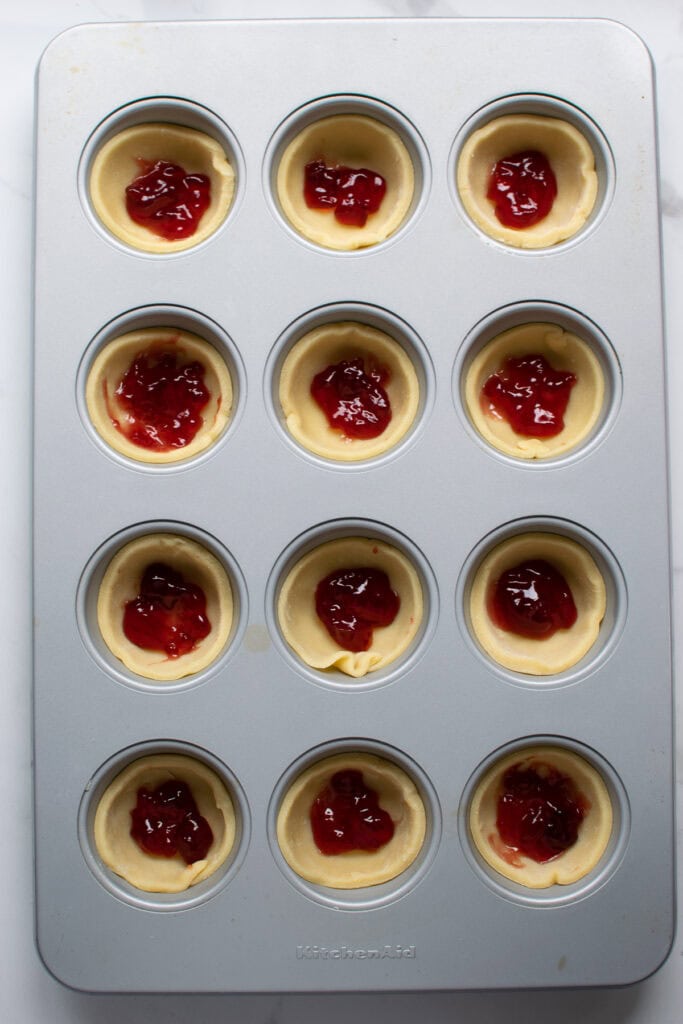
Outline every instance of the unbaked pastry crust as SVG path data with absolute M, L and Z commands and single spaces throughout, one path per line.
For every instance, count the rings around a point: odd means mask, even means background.
M 477 849 L 486 862 L 501 875 L 531 889 L 574 883 L 585 876 L 598 864 L 606 849 L 612 832 L 613 810 L 607 787 L 596 769 L 573 751 L 558 746 L 538 746 L 516 751 L 504 757 L 488 770 L 476 788 L 470 807 L 469 818 L 470 833 Z M 508 847 L 501 841 L 496 825 L 498 799 L 502 790 L 502 779 L 507 769 L 517 764 L 538 769 L 547 764 L 572 779 L 577 789 L 588 802 L 588 810 L 581 824 L 576 843 L 558 857 L 544 863 L 539 863 Z
M 108 786 L 98 804 L 94 822 L 94 838 L 98 854 L 107 867 L 138 889 L 149 892 L 170 893 L 181 892 L 214 874 L 226 861 L 234 845 L 236 830 L 235 812 L 231 798 L 223 782 L 213 770 L 195 758 L 176 754 L 155 754 L 138 759 L 126 767 Z M 213 842 L 205 859 L 187 865 L 180 855 L 169 858 L 153 855 L 143 851 L 130 833 L 131 825 L 130 812 L 137 804 L 137 791 L 141 787 L 152 789 L 171 778 L 187 782 L 200 813 L 208 822 L 213 834 Z
M 335 668 L 352 677 L 360 677 L 394 662 L 409 646 L 419 631 L 423 613 L 423 593 L 418 574 L 407 556 L 391 545 L 365 537 L 345 537 L 321 544 L 302 557 L 289 572 L 280 590 L 277 605 L 278 620 L 285 640 L 301 659 L 312 668 L 326 670 Z M 389 626 L 374 628 L 372 646 L 367 651 L 353 652 L 342 649 L 334 641 L 317 615 L 315 607 L 315 593 L 318 583 L 335 569 L 361 567 L 377 567 L 387 573 L 392 589 L 400 596 L 400 606 L 397 616 Z
M 416 786 L 405 771 L 389 760 L 362 751 L 331 756 L 313 764 L 298 777 L 286 792 L 277 816 L 277 840 L 285 860 L 298 875 L 315 884 L 338 889 L 352 889 L 377 885 L 396 877 L 411 865 L 421 850 L 426 835 L 426 815 L 424 805 Z M 310 822 L 310 809 L 315 799 L 328 783 L 332 775 L 343 769 L 360 770 L 366 783 L 378 794 L 380 806 L 391 815 L 395 830 L 392 839 L 376 851 L 354 850 L 335 855 L 322 854 L 315 843 Z
M 473 360 L 467 372 L 465 383 L 465 399 L 468 413 L 475 427 L 485 440 L 504 453 L 520 459 L 543 459 L 555 457 L 575 449 L 590 435 L 599 420 L 605 398 L 605 381 L 600 362 L 586 342 L 580 338 L 556 325 L 547 323 L 528 323 L 506 330 L 487 343 Z M 572 372 L 576 377 L 564 418 L 564 429 L 554 437 L 540 438 L 524 436 L 515 432 L 506 419 L 484 411 L 481 398 L 482 387 L 490 376 L 501 370 L 507 358 L 530 354 L 541 354 L 556 370 Z
M 280 376 L 279 397 L 287 428 L 295 439 L 310 451 L 329 459 L 344 461 L 356 461 L 376 457 L 396 445 L 410 428 L 416 416 L 419 404 L 419 383 L 412 361 L 398 342 L 382 331 L 358 322 L 340 322 L 322 325 L 310 331 L 295 343 L 284 361 Z M 363 356 L 366 374 L 371 364 L 389 370 L 389 378 L 384 387 L 391 403 L 392 418 L 384 431 L 374 439 L 351 438 L 330 427 L 326 415 L 312 396 L 310 390 L 312 379 L 329 365 Z
M 466 141 L 459 157 L 456 176 L 459 194 L 466 211 L 477 226 L 492 238 L 514 247 L 530 249 L 550 247 L 575 235 L 585 224 L 593 209 L 597 195 L 598 183 L 593 152 L 586 138 L 573 125 L 561 119 L 537 115 L 513 114 L 496 118 L 471 134 Z M 556 177 L 557 194 L 549 214 L 534 225 L 519 229 L 505 227 L 497 218 L 493 202 L 487 198 L 490 173 L 498 161 L 524 150 L 538 150 L 546 156 Z
M 190 458 L 209 447 L 220 435 L 228 423 L 232 409 L 232 381 L 225 362 L 216 349 L 202 338 L 182 330 L 150 327 L 129 332 L 108 342 L 94 360 L 86 381 L 86 402 L 91 421 L 102 438 L 113 449 L 134 460 L 152 464 L 170 463 Z M 126 435 L 115 426 L 113 419 L 126 423 L 128 415 L 116 398 L 116 388 L 137 354 L 150 351 L 157 355 L 168 352 L 176 355 L 180 365 L 198 360 L 205 368 L 204 382 L 209 392 L 209 401 L 201 412 L 203 423 L 191 441 L 183 447 L 163 451 L 142 447 L 130 441 Z
M 90 197 L 96 214 L 107 229 L 126 244 L 145 252 L 160 254 L 182 251 L 195 246 L 213 234 L 225 219 L 232 203 L 235 185 L 234 172 L 221 145 L 212 137 L 197 130 L 166 123 L 137 124 L 116 134 L 99 149 L 93 161 L 89 182 Z M 125 190 L 140 173 L 139 159 L 152 163 L 162 159 L 180 165 L 187 173 L 206 174 L 210 181 L 211 194 L 209 206 L 200 219 L 194 234 L 181 239 L 166 239 L 133 220 L 127 212 Z
M 141 536 L 125 545 L 114 555 L 105 572 L 98 592 L 97 617 L 102 637 L 108 648 L 127 668 L 141 676 L 157 681 L 173 681 L 201 671 L 209 666 L 221 653 L 231 633 L 233 617 L 233 596 L 229 578 L 220 561 L 202 545 L 184 536 L 160 533 Z M 200 586 L 206 596 L 206 611 L 211 627 L 210 633 L 189 652 L 177 658 L 169 658 L 164 652 L 141 649 L 127 639 L 122 628 L 123 609 L 126 602 L 138 596 L 140 581 L 145 570 L 152 562 L 161 562 L 181 572 L 185 579 Z
M 408 150 L 396 132 L 380 121 L 363 115 L 341 114 L 321 119 L 305 127 L 286 147 L 279 164 L 277 174 L 277 194 L 282 211 L 295 229 L 306 238 L 324 247 L 339 250 L 350 250 L 374 245 L 386 239 L 400 227 L 411 206 L 414 189 L 414 169 Z M 312 209 L 307 206 L 304 196 L 304 173 L 307 163 L 322 158 L 328 166 L 365 167 L 381 175 L 386 181 L 386 191 L 378 212 L 369 215 L 366 224 L 361 227 L 345 225 L 336 220 L 333 209 Z
M 500 543 L 487 554 L 476 572 L 471 588 L 469 602 L 471 627 L 478 642 L 491 658 L 508 669 L 533 675 L 549 675 L 563 672 L 577 663 L 590 649 L 597 639 L 606 607 L 606 590 L 603 578 L 593 558 L 582 545 L 566 537 L 551 533 L 536 532 L 515 535 Z M 495 625 L 487 611 L 487 596 L 491 585 L 509 568 L 529 559 L 545 559 L 563 575 L 570 588 L 577 610 L 577 621 L 568 629 L 558 629 L 552 636 L 541 639 L 528 638 L 504 630 Z

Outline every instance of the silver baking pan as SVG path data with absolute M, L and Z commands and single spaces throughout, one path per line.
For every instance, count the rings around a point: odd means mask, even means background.
M 650 57 L 639 39 L 616 23 L 599 21 L 382 19 L 92 25 L 69 30 L 47 48 L 38 71 L 36 125 L 35 286 L 35 797 L 38 948 L 47 968 L 69 986 L 92 991 L 223 992 L 393 990 L 619 985 L 644 978 L 665 960 L 673 935 L 672 703 L 667 453 L 654 94 Z M 115 335 L 150 325 L 194 330 L 225 353 L 234 384 L 234 417 L 218 443 L 196 458 L 161 467 L 136 463 L 105 445 L 89 421 L 84 384 L 95 354 Z M 125 541 L 149 532 L 172 532 L 199 540 L 224 562 L 237 600 L 233 631 L 223 654 L 208 670 L 163 687 L 130 672 L 108 652 L 97 629 L 96 596 L 108 560 Z M 596 869 L 577 883 L 528 890 L 489 869 L 471 842 L 467 813 L 474 786 L 492 759 L 524 745 L 548 742 L 582 753 L 602 774 L 615 812 L 609 843 Z M 405 551 L 418 569 L 424 596 L 423 624 L 404 658 L 359 680 L 302 665 L 281 635 L 275 606 L 282 574 L 300 552 L 346 533 L 387 541 Z M 351 750 L 381 754 L 411 774 L 426 808 L 426 839 L 412 867 L 394 880 L 356 890 L 329 889 L 300 879 L 281 855 L 275 832 L 279 803 L 297 772 L 320 757 Z M 358 320 L 394 333 L 414 359 L 421 395 L 414 426 L 396 448 L 373 462 L 337 463 L 306 452 L 287 432 L 277 398 L 277 376 L 287 347 L 310 328 L 338 320 Z M 606 581 L 607 610 L 592 652 L 568 671 L 540 678 L 500 667 L 484 654 L 472 633 L 467 600 L 474 569 L 492 543 L 528 529 L 566 535 L 590 550 Z M 137 757 L 161 751 L 189 752 L 215 768 L 230 789 L 237 817 L 236 844 L 223 872 L 179 894 L 135 890 L 103 864 L 92 837 L 100 795 L 118 771 Z M 462 138 L 489 117 L 518 112 L 564 117 L 585 130 L 594 152 L 599 185 L 594 211 L 577 236 L 550 249 L 523 252 L 492 240 L 469 220 L 454 182 Z M 587 443 L 565 457 L 529 462 L 502 455 L 480 439 L 464 408 L 462 380 L 473 354 L 492 335 L 526 321 L 551 322 L 587 336 L 603 368 L 607 395 L 602 415 Z M 87 174 L 96 149 L 113 131 L 147 119 L 201 127 L 223 141 L 236 173 L 235 199 L 223 226 L 204 243 L 172 256 L 136 252 L 108 233 L 92 208 Z M 283 216 L 273 182 L 283 146 L 312 117 L 350 111 L 378 117 L 399 130 L 415 164 L 415 196 L 403 225 L 383 244 L 352 252 L 325 250 L 299 237 Z

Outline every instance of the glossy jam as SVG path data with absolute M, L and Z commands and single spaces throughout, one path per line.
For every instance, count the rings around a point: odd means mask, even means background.
M 531 353 L 525 355 L 508 357 L 501 368 L 487 379 L 482 387 L 481 402 L 485 414 L 506 420 L 517 434 L 529 437 L 542 438 L 554 437 L 564 429 L 564 416 L 577 378 L 572 372 L 554 369 L 541 354 Z
M 384 386 L 388 382 L 389 372 L 375 366 L 369 366 L 366 373 L 364 358 L 359 357 L 352 360 L 346 360 L 330 365 L 314 377 L 311 383 L 311 395 L 323 411 L 331 428 L 341 431 L 345 436 L 356 439 L 370 439 L 381 435 L 391 420 L 392 414 L 390 401 Z
M 547 862 L 563 853 L 576 842 L 581 824 L 588 810 L 588 805 L 570 778 L 546 763 L 528 767 L 515 765 L 508 769 L 503 778 L 501 794 L 498 801 L 496 825 L 500 838 L 507 847 L 539 863 Z
M 528 638 L 541 640 L 549 638 L 559 629 L 569 629 L 577 620 L 577 611 L 571 591 L 564 577 L 553 565 L 542 559 L 525 561 L 505 571 L 493 584 L 487 596 L 488 611 L 494 623 L 501 629 Z
M 131 219 L 167 240 L 176 240 L 191 237 L 195 232 L 202 216 L 209 207 L 211 199 L 209 178 L 205 174 L 189 174 L 181 166 L 162 160 L 154 163 L 140 159 L 138 163 L 142 172 L 126 188 L 126 209 Z
M 309 208 L 320 209 L 333 209 L 335 217 L 339 222 L 347 226 L 362 227 L 366 224 L 369 215 L 378 211 L 386 191 L 386 180 L 377 173 L 366 168 L 355 169 L 343 165 L 327 166 L 321 158 L 306 165 L 304 175 L 304 197 Z
M 181 573 L 162 563 L 152 563 L 146 568 L 141 581 L 138 596 L 125 604 L 123 618 L 123 632 L 130 642 L 143 649 L 164 652 L 169 658 L 176 658 L 188 653 L 196 647 L 197 643 L 209 634 L 211 625 L 206 613 L 206 599 L 201 587 L 186 581 Z
M 367 567 L 338 569 L 319 582 L 315 595 L 316 612 L 332 638 L 344 651 L 359 652 L 368 650 L 372 642 L 374 628 L 388 626 L 394 621 L 400 606 L 400 598 L 391 588 L 387 574 L 381 570 Z
M 316 798 L 311 808 L 310 817 L 314 840 L 318 848 L 323 854 L 332 855 L 358 850 L 375 851 L 390 841 L 394 833 L 394 825 L 390 815 L 379 806 L 377 793 L 365 783 L 361 770 L 347 769 L 335 773 L 328 784 Z
M 136 806 L 131 810 L 131 835 L 143 851 L 158 856 L 170 858 L 178 854 L 188 865 L 205 858 L 213 841 L 213 834 L 209 822 L 200 814 L 188 785 L 180 780 L 172 779 L 160 784 L 153 792 L 143 787 L 138 789 Z
M 192 441 L 203 424 L 202 411 L 209 402 L 210 392 L 204 383 L 205 367 L 198 361 L 181 363 L 173 350 L 151 348 L 137 354 L 114 391 L 118 405 L 125 413 L 125 419 L 115 417 L 105 387 L 105 397 L 113 424 L 130 442 L 142 448 L 163 452 L 184 447 Z
M 509 228 L 521 229 L 530 227 L 544 219 L 550 212 L 557 193 L 556 179 L 549 162 L 543 154 L 533 149 L 513 154 L 497 162 L 491 172 L 487 194 L 487 198 L 494 203 L 496 216 L 500 223 Z

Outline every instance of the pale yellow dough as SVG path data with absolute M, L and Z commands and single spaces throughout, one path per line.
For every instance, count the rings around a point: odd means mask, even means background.
M 127 668 L 141 676 L 160 682 L 177 680 L 205 669 L 220 655 L 231 633 L 233 617 L 233 597 L 229 578 L 221 562 L 202 545 L 186 537 L 173 534 L 148 534 L 131 541 L 117 552 L 106 569 L 99 590 L 97 605 L 97 618 L 102 637 L 108 648 Z M 127 640 L 122 627 L 124 605 L 139 595 L 140 582 L 146 568 L 153 562 L 161 562 L 182 573 L 185 580 L 200 586 L 206 596 L 206 613 L 211 625 L 211 632 L 189 652 L 176 658 L 168 657 L 164 652 L 143 649 Z
M 599 361 L 588 345 L 577 336 L 549 323 L 528 323 L 509 329 L 489 341 L 473 360 L 466 375 L 465 396 L 467 410 L 474 425 L 483 438 L 500 451 L 520 459 L 543 459 L 561 455 L 574 449 L 588 437 L 597 424 L 603 407 L 605 392 L 604 376 Z M 508 357 L 518 357 L 531 354 L 541 354 L 555 370 L 572 372 L 576 377 L 564 418 L 564 429 L 554 437 L 536 438 L 518 434 L 503 417 L 482 408 L 481 391 L 488 378 L 500 370 Z
M 414 783 L 405 771 L 389 760 L 362 752 L 333 755 L 312 765 L 298 777 L 285 794 L 277 817 L 277 839 L 284 858 L 293 870 L 304 879 L 315 884 L 338 889 L 352 889 L 377 885 L 395 878 L 411 865 L 421 850 L 426 835 L 426 815 L 423 802 Z M 334 774 L 343 769 L 361 770 L 365 783 L 377 793 L 380 807 L 390 815 L 395 828 L 394 835 L 388 843 L 374 851 L 355 850 L 331 855 L 321 853 L 314 840 L 310 819 L 310 811 L 315 799 L 325 788 Z
M 476 788 L 469 812 L 469 827 L 474 844 L 485 861 L 499 874 L 529 888 L 536 889 L 576 882 L 593 870 L 605 852 L 611 835 L 613 816 L 611 800 L 606 786 L 601 776 L 584 758 L 565 748 L 554 746 L 539 746 L 517 751 L 506 756 L 490 768 Z M 496 828 L 497 807 L 505 772 L 514 765 L 535 769 L 543 776 L 545 766 L 550 766 L 572 780 L 578 793 L 587 801 L 588 807 L 575 844 L 552 860 L 539 863 L 504 844 Z
M 593 152 L 586 138 L 571 124 L 561 119 L 535 115 L 515 114 L 497 118 L 472 133 L 464 144 L 457 164 L 457 187 L 465 210 L 479 228 L 492 238 L 514 247 L 530 249 L 550 247 L 575 235 L 585 224 L 593 209 L 597 195 L 598 183 Z M 549 161 L 557 182 L 557 194 L 550 213 L 535 225 L 519 229 L 505 227 L 496 217 L 494 204 L 487 196 L 490 174 L 497 161 L 526 150 L 541 151 Z
M 118 452 L 137 461 L 153 464 L 169 463 L 191 458 L 207 448 L 219 437 L 228 423 L 232 409 L 232 381 L 225 362 L 213 346 L 193 334 L 171 328 L 145 328 L 122 335 L 109 342 L 96 357 L 90 370 L 86 385 L 86 402 L 91 421 L 103 440 Z M 132 442 L 115 424 L 129 422 L 129 414 L 117 400 L 116 389 L 135 358 L 145 352 L 158 359 L 166 353 L 175 355 L 179 366 L 198 360 L 205 369 L 204 383 L 210 394 L 208 403 L 201 412 L 203 423 L 192 440 L 184 447 L 162 450 L 142 447 Z
M 361 323 L 341 322 L 321 326 L 304 335 L 292 348 L 282 366 L 279 388 L 279 397 L 288 430 L 299 443 L 316 454 L 339 461 L 356 461 L 375 457 L 392 448 L 409 430 L 417 413 L 419 402 L 419 382 L 412 362 L 401 346 L 387 334 Z M 391 405 L 392 418 L 383 433 L 372 439 L 352 438 L 330 427 L 326 416 L 310 393 L 312 379 L 329 365 L 362 357 L 366 374 L 373 367 L 389 370 L 389 377 L 384 386 Z
M 154 754 L 132 762 L 108 786 L 98 804 L 94 824 L 94 836 L 97 852 L 105 865 L 136 888 L 147 892 L 170 893 L 181 892 L 211 876 L 224 864 L 234 845 L 236 830 L 235 810 L 228 791 L 216 772 L 195 758 L 174 754 Z M 170 858 L 150 854 L 143 850 L 131 835 L 131 810 L 136 806 L 138 788 L 152 789 L 172 778 L 187 783 L 200 813 L 210 825 L 213 835 L 213 842 L 205 859 L 189 864 L 178 854 Z
M 397 133 L 379 120 L 362 115 L 344 114 L 321 119 L 305 127 L 287 146 L 281 158 L 277 173 L 277 194 L 282 211 L 295 229 L 306 238 L 322 246 L 337 250 L 352 250 L 377 244 L 392 235 L 402 224 L 411 206 L 414 190 L 414 170 L 409 152 Z M 386 181 L 386 191 L 378 211 L 369 215 L 364 227 L 344 225 L 335 218 L 333 209 L 312 209 L 307 206 L 304 196 L 305 165 L 321 158 L 327 166 L 346 166 L 356 169 L 365 168 L 380 174 Z
M 404 653 L 414 639 L 421 625 L 423 610 L 423 593 L 418 574 L 408 558 L 396 548 L 383 542 L 365 537 L 347 537 L 327 542 L 311 550 L 298 561 L 287 576 L 280 590 L 277 606 L 278 620 L 285 640 L 301 659 L 312 668 L 326 670 L 335 668 L 352 677 L 361 677 L 393 662 Z M 391 587 L 400 597 L 400 606 L 397 616 L 389 626 L 374 629 L 372 643 L 368 651 L 354 652 L 344 650 L 337 645 L 317 615 L 315 607 L 315 593 L 318 583 L 334 570 L 371 566 L 383 570 L 388 576 Z
M 565 671 L 577 663 L 590 649 L 597 639 L 606 607 L 606 590 L 603 578 L 593 558 L 581 544 L 559 535 L 539 532 L 516 535 L 502 542 L 486 555 L 474 576 L 469 599 L 471 626 L 477 640 L 488 655 L 501 665 L 514 671 L 536 675 L 549 675 Z M 531 559 L 544 559 L 560 572 L 569 586 L 577 609 L 577 621 L 568 629 L 558 629 L 552 636 L 542 639 L 527 638 L 499 628 L 492 620 L 487 609 L 487 595 L 501 574 L 516 565 Z
M 225 219 L 232 203 L 235 185 L 235 175 L 222 146 L 212 137 L 202 132 L 177 125 L 162 123 L 137 124 L 120 132 L 107 141 L 98 151 L 93 161 L 89 182 L 90 197 L 96 214 L 107 229 L 126 244 L 145 252 L 160 254 L 182 251 L 197 245 L 215 232 Z M 154 163 L 161 160 L 180 165 L 186 172 L 208 176 L 210 183 L 210 205 L 202 216 L 195 232 L 186 238 L 168 240 L 133 220 L 127 212 L 125 190 L 142 172 L 138 160 Z

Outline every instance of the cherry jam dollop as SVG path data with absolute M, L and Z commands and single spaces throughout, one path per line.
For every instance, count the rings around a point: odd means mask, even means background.
M 335 218 L 341 223 L 348 226 L 363 227 L 366 223 L 369 215 L 378 211 L 386 192 L 386 180 L 376 172 L 365 168 L 353 168 L 343 165 L 329 166 L 320 158 L 306 164 L 304 174 L 304 198 L 309 208 L 318 209 L 333 209 Z
M 153 347 L 137 354 L 116 387 L 115 394 L 119 407 L 127 414 L 124 420 L 115 416 L 107 402 L 113 424 L 130 442 L 141 448 L 163 452 L 185 447 L 192 441 L 203 424 L 202 411 L 210 401 L 210 393 L 204 381 L 206 367 L 198 360 L 182 363 L 175 351 Z M 105 401 L 107 396 L 105 381 Z
M 525 150 L 508 156 L 496 162 L 490 174 L 487 196 L 494 204 L 496 217 L 504 226 L 516 229 L 528 228 L 543 220 L 550 212 L 557 194 L 557 182 L 550 163 L 543 153 L 535 150 Z
M 178 854 L 188 865 L 205 858 L 213 842 L 213 833 L 207 820 L 200 814 L 189 786 L 183 780 L 171 779 L 162 783 L 153 790 L 142 787 L 138 789 L 136 806 L 130 811 L 131 819 L 130 833 L 143 851 L 153 855 L 170 858 Z
M 578 614 L 571 590 L 566 580 L 556 567 L 543 559 L 531 559 L 520 563 L 506 570 L 490 587 L 487 597 L 487 607 L 492 620 L 501 629 L 528 638 L 540 640 L 549 638 L 559 629 L 569 629 L 575 622 Z
M 317 614 L 332 638 L 341 648 L 355 653 L 368 650 L 372 642 L 374 628 L 388 626 L 393 622 L 400 608 L 400 598 L 392 589 L 387 574 L 382 570 L 370 567 L 354 567 L 334 571 L 318 583 L 315 594 L 315 605 Z
M 154 162 L 138 159 L 141 172 L 125 189 L 126 210 L 131 219 L 167 240 L 176 240 L 190 237 L 196 232 L 201 218 L 211 203 L 211 189 L 209 176 L 203 174 L 189 173 L 181 166 L 164 160 Z
M 358 357 L 328 366 L 313 378 L 310 389 L 313 398 L 324 413 L 331 428 L 341 431 L 347 437 L 357 439 L 370 439 L 380 436 L 385 430 L 392 418 L 391 403 L 384 386 L 388 383 L 389 374 L 387 369 L 371 365 L 366 370 L 364 357 Z
M 580 794 L 571 778 L 548 764 L 540 763 L 532 766 L 514 765 L 505 772 L 502 782 L 502 790 L 498 800 L 496 826 L 500 837 L 506 847 L 542 864 L 557 857 L 576 843 L 581 825 L 589 808 L 585 798 Z
M 315 843 L 319 850 L 325 855 L 336 855 L 354 850 L 375 851 L 390 841 L 394 833 L 394 824 L 389 814 L 379 806 L 378 794 L 364 782 L 362 771 L 354 769 L 345 769 L 335 773 L 325 787 L 315 799 L 310 811 L 310 819 Z
M 564 428 L 564 417 L 577 377 L 570 371 L 558 370 L 552 367 L 541 353 L 531 353 L 519 356 L 508 356 L 501 367 L 484 382 L 481 392 L 481 404 L 484 412 L 497 418 L 506 420 L 517 434 L 529 437 L 546 438 L 557 436 Z
M 210 632 L 211 624 L 206 613 L 206 596 L 198 585 L 186 581 L 182 573 L 163 563 L 157 562 L 149 565 L 144 571 L 137 596 L 125 604 L 123 615 L 123 632 L 130 642 L 143 649 L 163 652 L 170 658 L 177 658 L 192 651 Z

